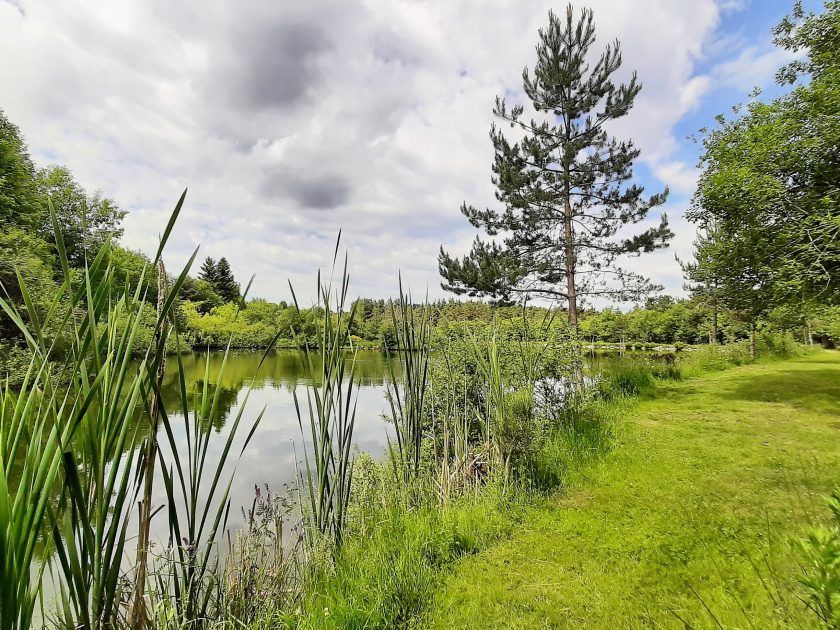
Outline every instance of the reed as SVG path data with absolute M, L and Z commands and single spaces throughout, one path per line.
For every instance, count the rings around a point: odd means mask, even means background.
M 391 417 L 394 427 L 396 450 L 391 448 L 393 462 L 397 469 L 397 473 L 406 483 L 416 478 L 420 471 L 424 424 L 425 402 L 429 372 L 431 326 L 428 299 L 422 306 L 414 307 L 410 295 L 404 293 L 400 276 L 399 281 L 399 302 L 390 306 L 397 340 L 397 353 L 402 366 L 401 378 L 396 377 L 393 363 L 388 361 L 389 375 L 387 395 L 391 410 Z
M 142 276 L 133 291 L 119 289 L 106 244 L 79 272 L 71 271 L 55 216 L 51 208 L 58 254 L 64 279 L 50 307 L 40 314 L 33 306 L 23 278 L 17 275 L 26 310 L 19 312 L 12 303 L 0 299 L 0 308 L 19 327 L 32 358 L 22 386 L 14 390 L 6 383 L 0 404 L 0 584 L 0 629 L 32 628 L 37 603 L 41 601 L 41 622 L 69 628 L 141 627 L 148 622 L 147 597 L 171 607 L 179 626 L 199 627 L 206 621 L 217 587 L 214 545 L 228 511 L 230 480 L 225 474 L 233 458 L 232 445 L 242 423 L 243 403 L 216 461 L 209 461 L 212 418 L 217 414 L 219 391 L 210 386 L 207 374 L 202 388 L 193 392 L 190 415 L 183 367 L 178 359 L 183 419 L 188 442 L 187 453 L 180 452 L 174 438 L 174 419 L 164 406 L 160 388 L 168 327 L 172 326 L 177 339 L 174 312 L 177 296 L 198 250 L 171 284 L 158 305 L 153 345 L 137 361 L 139 328 L 148 309 Z M 153 571 L 157 590 L 146 579 L 149 523 L 156 512 L 151 507 L 151 490 L 158 467 L 166 485 L 172 553 L 177 562 L 164 562 Z M 157 266 L 184 199 L 182 194 L 164 233 L 152 267 Z M 44 602 L 43 591 L 47 568 L 58 595 L 55 608 Z M 157 425 L 164 427 L 170 451 L 167 458 L 157 457 Z M 124 562 L 135 543 L 135 525 L 140 534 L 136 565 Z M 143 496 L 137 521 L 130 516 L 142 489 Z M 60 356 L 56 350 L 58 338 L 71 340 Z M 253 433 L 261 415 L 252 423 L 245 445 Z
M 68 442 L 73 424 L 60 424 L 55 420 L 68 404 L 54 385 L 48 361 L 51 345 L 42 333 L 42 326 L 54 318 L 61 319 L 60 305 L 69 286 L 65 281 L 42 321 L 32 306 L 23 278 L 18 273 L 18 278 L 33 331 L 24 322 L 24 315 L 10 303 L 0 298 L 0 308 L 24 331 L 32 356 L 21 386 L 14 391 L 7 382 L 3 387 L 0 405 L 0 585 L 0 627 L 4 630 L 23 629 L 31 627 L 46 564 L 38 561 L 38 551 L 49 544 L 44 532 L 53 512 L 53 503 L 62 464 L 62 446 Z
M 492 467 L 506 464 L 497 438 L 497 434 L 507 418 L 507 392 L 502 367 L 501 350 L 494 327 L 489 339 L 471 338 L 471 348 L 474 354 L 477 374 L 480 405 L 475 411 L 480 433 L 481 445 Z
M 128 511 L 136 494 L 133 445 L 138 429 L 135 412 L 142 396 L 148 356 L 137 370 L 132 370 L 133 345 L 142 312 L 137 293 L 115 296 L 113 270 L 107 263 L 108 244 L 84 267 L 81 280 L 74 285 L 54 211 L 50 207 L 64 282 L 42 321 L 30 302 L 23 278 L 17 277 L 27 310 L 26 320 L 8 303 L 1 304 L 25 337 L 32 357 L 26 384 L 14 395 L 7 387 L 4 397 L 3 435 L 13 436 L 11 443 L 4 444 L 2 486 L 13 509 L 7 513 L 11 527 L 3 529 L 11 544 L 4 584 L 15 584 L 15 605 L 3 605 L 3 611 L 17 611 L 17 619 L 4 618 L 3 627 L 27 628 L 32 622 L 33 596 L 40 594 L 46 562 L 54 550 L 60 603 L 56 616 L 64 626 L 100 627 L 117 623 L 121 618 L 125 583 L 119 567 L 127 539 Z M 55 338 L 51 342 L 42 332 L 48 327 L 66 334 L 72 341 L 57 375 L 53 377 Z M 17 530 L 15 509 L 33 501 L 26 531 Z M 41 568 L 35 576 L 28 574 L 35 540 L 43 545 Z M 23 473 L 17 482 L 9 483 L 15 466 L 22 465 Z M 115 323 L 120 318 L 127 324 L 118 330 Z
M 345 311 L 349 288 L 346 254 L 338 288 L 333 288 L 332 273 L 328 281 L 323 281 L 319 270 L 316 284 L 317 306 L 323 310 L 323 322 L 319 330 L 317 351 L 304 344 L 303 361 L 310 384 L 307 391 L 307 404 L 305 409 L 296 390 L 293 392 L 296 411 L 304 441 L 304 469 L 301 475 L 307 502 L 308 543 L 315 545 L 318 537 L 325 538 L 336 550 L 341 548 L 350 500 L 353 466 L 351 451 L 356 409 L 355 379 L 356 353 L 348 325 L 353 319 L 357 302 L 353 303 L 349 311 Z M 333 257 L 333 273 L 336 265 L 340 241 L 340 232 Z M 300 311 L 297 298 L 290 283 L 295 306 Z

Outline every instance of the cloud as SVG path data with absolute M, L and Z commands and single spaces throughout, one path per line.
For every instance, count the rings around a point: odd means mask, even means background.
M 334 208 L 347 202 L 350 194 L 350 185 L 340 178 L 334 178 L 327 176 L 317 178 L 298 180 L 289 184 L 289 190 L 291 195 L 302 207 L 322 210 Z
M 753 45 L 742 49 L 737 56 L 717 64 L 712 71 L 712 80 L 725 86 L 739 89 L 745 92 L 749 91 L 754 87 L 763 85 L 772 80 L 776 72 L 780 67 L 796 58 L 796 54 L 790 51 L 779 48 L 763 48 Z
M 681 160 L 672 160 L 653 165 L 653 172 L 660 181 L 667 182 L 673 194 L 681 198 L 689 197 L 695 190 L 698 176 L 698 172 L 696 167 Z
M 252 32 L 243 33 L 230 44 L 224 59 L 217 70 L 209 79 L 208 95 L 220 94 L 226 96 L 233 107 L 245 111 L 284 108 L 297 104 L 318 87 L 320 71 L 318 61 L 327 52 L 328 40 L 317 25 L 304 23 L 293 24 L 259 25 Z
M 252 294 L 287 300 L 287 276 L 306 294 L 318 266 L 328 266 L 338 229 L 350 251 L 354 292 L 377 297 L 393 295 L 399 268 L 420 293 L 426 287 L 439 296 L 436 257 L 440 243 L 458 253 L 467 249 L 475 232 L 458 211 L 462 202 L 496 207 L 490 176 L 492 148 L 488 138 L 493 100 L 498 94 L 521 100 L 521 68 L 534 65 L 536 34 L 554 3 L 492 0 L 482 3 L 435 1 L 319 0 L 295 5 L 244 0 L 165 2 L 158 0 L 68 0 L 59 4 L 21 0 L 19 6 L 0 2 L 0 106 L 23 129 L 36 160 L 66 163 L 88 189 L 100 188 L 129 211 L 124 240 L 130 246 L 150 252 L 179 193 L 189 185 L 188 199 L 167 251 L 169 268 L 177 268 L 200 241 L 203 255 L 227 256 L 240 279 L 257 273 Z M 690 194 L 692 177 L 673 127 L 702 103 L 715 81 L 739 81 L 741 67 L 761 56 L 736 58 L 710 75 L 696 73 L 707 43 L 715 36 L 723 7 L 712 0 L 656 0 L 632 2 L 593 0 L 599 47 L 618 37 L 622 43 L 625 80 L 634 68 L 645 86 L 631 115 L 609 129 L 620 138 L 633 138 L 651 175 L 645 182 L 651 191 L 669 183 L 678 195 Z M 633 262 L 658 279 L 662 270 L 639 259 Z

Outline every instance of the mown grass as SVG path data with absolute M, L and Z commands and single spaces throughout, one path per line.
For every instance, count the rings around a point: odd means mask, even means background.
M 789 361 L 752 365 L 678 382 L 657 382 L 654 397 L 639 399 L 620 426 L 615 447 L 593 467 L 581 467 L 567 476 L 568 491 L 529 506 L 514 534 L 482 553 L 461 560 L 446 579 L 418 627 L 463 628 L 626 627 L 814 627 L 817 621 L 799 598 L 802 555 L 795 540 L 824 515 L 823 498 L 837 485 L 840 467 L 840 354 L 826 351 Z

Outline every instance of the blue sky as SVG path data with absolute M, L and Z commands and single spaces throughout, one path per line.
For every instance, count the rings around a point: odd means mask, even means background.
M 442 245 L 454 253 L 465 253 L 476 233 L 457 210 L 462 203 L 495 206 L 490 178 L 492 150 L 488 137 L 493 99 L 498 93 L 520 101 L 522 67 L 533 64 L 537 29 L 546 23 L 548 9 L 562 10 L 565 4 L 540 0 L 315 0 L 308 2 L 117 0 L 66 0 L 60 3 L 0 0 L 0 106 L 21 128 L 38 163 L 65 163 L 87 189 L 100 189 L 128 210 L 123 243 L 149 253 L 182 189 L 189 186 L 188 200 L 167 252 L 168 268 L 175 269 L 200 243 L 202 255 L 227 256 L 242 283 L 256 273 L 253 294 L 288 300 L 287 278 L 309 297 L 317 268 L 328 266 L 338 228 L 350 253 L 353 288 L 360 296 L 385 297 L 395 294 L 398 270 L 417 292 L 442 297 L 436 267 L 437 250 Z M 694 229 L 682 219 L 696 179 L 697 146 L 685 139 L 760 86 L 774 94 L 773 74 L 790 56 L 772 46 L 770 29 L 791 9 L 792 2 L 751 0 L 592 0 L 599 46 L 620 38 L 624 55 L 623 77 L 636 68 L 644 87 L 631 114 L 610 129 L 619 138 L 633 138 L 642 151 L 636 174 L 652 193 L 667 184 L 673 190 L 667 208 L 676 235 L 671 250 L 632 260 L 627 264 L 679 295 L 682 283 L 675 255 L 690 256 Z
M 718 65 L 736 58 L 746 50 L 755 49 L 755 56 L 766 55 L 775 61 L 773 54 L 775 50 L 772 40 L 772 30 L 784 16 L 790 13 L 792 2 L 777 0 L 752 0 L 734 5 L 740 8 L 723 12 L 721 22 L 705 55 L 699 58 L 696 67 L 697 74 L 711 74 Z M 735 85 L 725 84 L 714 86 L 702 100 L 700 107 L 682 118 L 675 127 L 675 133 L 682 138 L 695 134 L 699 128 L 713 124 L 714 116 L 721 113 L 729 114 L 733 104 L 747 102 L 753 87 L 760 86 L 764 95 L 769 96 L 780 93 L 783 89 L 773 83 L 773 76 L 766 73 L 766 65 L 757 69 L 753 85 L 746 80 Z M 683 140 L 683 149 L 687 157 L 697 155 L 694 143 Z M 818 10 L 819 2 L 804 2 L 805 9 Z M 769 67 L 777 67 L 772 62 Z

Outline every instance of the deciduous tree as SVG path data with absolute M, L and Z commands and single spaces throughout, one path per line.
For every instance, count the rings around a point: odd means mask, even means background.
M 45 208 L 38 193 L 35 177 L 35 169 L 18 127 L 9 121 L 1 109 L 0 111 L 0 224 L 8 227 L 15 226 L 32 231 L 38 227 L 43 220 Z
M 37 176 L 38 188 L 46 206 L 46 199 L 50 199 L 56 215 L 69 262 L 73 266 L 79 267 L 84 264 L 85 256 L 95 256 L 104 243 L 113 239 L 118 239 L 123 233 L 121 222 L 126 213 L 118 207 L 114 201 L 103 196 L 99 191 L 89 196 L 65 166 L 50 166 L 40 171 Z M 51 220 L 47 217 L 43 224 L 42 230 L 45 238 L 51 241 L 55 235 Z

